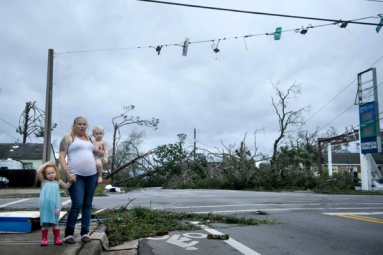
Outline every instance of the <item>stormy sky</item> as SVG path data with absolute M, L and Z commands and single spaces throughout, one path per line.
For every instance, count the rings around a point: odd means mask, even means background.
M 271 154 L 273 142 L 279 135 L 278 119 L 271 100 L 279 101 L 273 85 L 285 92 L 292 84 L 301 84 L 301 94 L 288 99 L 287 110 L 294 111 L 310 105 L 311 110 L 304 113 L 306 124 L 288 128 L 294 136 L 300 129 L 313 132 L 318 128 L 322 134 L 332 126 L 341 134 L 350 126 L 359 128 L 359 110 L 355 102 L 357 90 L 357 74 L 371 68 L 376 68 L 379 98 L 383 97 L 382 85 L 383 77 L 383 31 L 376 32 L 376 26 L 348 23 L 341 29 L 342 21 L 353 21 L 378 24 L 383 10 L 383 2 L 358 0 L 290 0 L 286 1 L 236 0 L 168 0 L 168 2 L 254 12 L 249 13 L 198 8 L 131 0 L 37 1 L 0 1 L 0 143 L 21 142 L 22 137 L 15 131 L 27 102 L 35 102 L 40 109 L 45 110 L 47 80 L 48 50 L 54 49 L 52 120 L 58 126 L 51 132 L 56 151 L 63 135 L 69 133 L 74 117 L 86 116 L 90 127 L 101 124 L 105 129 L 105 139 L 111 145 L 113 129 L 112 119 L 124 112 L 123 106 L 135 105 L 135 109 L 127 114 L 144 119 L 159 118 L 158 130 L 129 124 L 120 129 L 121 138 L 126 139 L 132 131 L 145 131 L 147 137 L 141 147 L 142 153 L 160 145 L 178 142 L 177 134 L 187 134 L 185 145 L 194 145 L 194 128 L 196 132 L 197 149 L 214 151 L 230 145 L 237 147 L 244 138 L 248 149 L 255 150 L 254 135 L 256 131 L 256 144 L 260 153 Z M 275 40 L 273 34 L 277 27 L 282 27 L 281 40 Z M 190 38 L 186 57 L 182 55 L 185 38 Z M 43 139 L 30 136 L 27 142 L 42 143 Z M 261 14 L 293 15 L 297 18 Z M 356 145 L 351 144 L 349 150 L 356 151 Z M 338 20 L 338 23 L 318 19 Z

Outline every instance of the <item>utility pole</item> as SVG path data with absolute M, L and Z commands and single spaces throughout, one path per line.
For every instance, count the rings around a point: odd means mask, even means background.
M 194 162 L 196 159 L 196 130 L 194 127 Z
M 47 78 L 46 95 L 45 116 L 44 136 L 43 153 L 43 163 L 50 161 L 51 147 L 51 138 L 52 116 L 52 99 L 53 77 L 53 64 L 54 50 L 49 48 L 48 53 L 48 57 Z

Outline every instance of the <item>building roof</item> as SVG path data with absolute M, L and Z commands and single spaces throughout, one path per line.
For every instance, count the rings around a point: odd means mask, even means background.
M 335 164 L 345 164 L 360 165 L 360 153 L 332 153 L 332 163 Z M 374 159 L 376 164 L 383 164 L 383 154 L 375 153 L 371 154 Z M 327 164 L 328 162 L 328 158 L 327 153 L 323 153 L 322 158 L 323 159 L 323 163 Z
M 24 143 L 26 144 L 20 143 L 0 143 L 0 158 L 3 159 L 11 158 L 12 159 L 28 159 L 35 160 L 42 159 L 43 155 L 43 144 L 33 143 Z

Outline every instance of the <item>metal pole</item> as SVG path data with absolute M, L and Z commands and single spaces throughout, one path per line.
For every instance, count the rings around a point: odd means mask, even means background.
M 44 136 L 43 153 L 43 163 L 50 161 L 51 149 L 51 138 L 52 116 L 52 98 L 53 76 L 53 62 L 54 50 L 49 48 L 48 53 L 48 57 L 47 78 L 46 95 L 45 116 Z
M 194 154 L 193 152 L 194 156 L 194 162 L 196 159 L 196 130 L 194 127 Z
M 327 149 L 328 155 L 328 170 L 329 176 L 332 176 L 333 175 L 332 168 L 332 156 L 331 143 L 328 143 Z

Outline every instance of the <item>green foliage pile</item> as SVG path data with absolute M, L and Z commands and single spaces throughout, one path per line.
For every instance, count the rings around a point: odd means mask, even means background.
M 358 181 L 346 172 L 343 176 L 335 174 L 330 178 L 326 170 L 318 172 L 316 166 L 318 161 L 317 156 L 316 140 L 314 135 L 303 132 L 297 140 L 291 140 L 289 145 L 280 146 L 276 157 L 272 160 L 260 155 L 252 155 L 243 142 L 239 149 L 234 150 L 234 146 L 225 147 L 225 150 L 214 154 L 215 162 L 210 160 L 212 154 L 202 154 L 189 151 L 182 146 L 183 139 L 178 143 L 159 146 L 154 153 L 152 168 L 148 169 L 142 174 L 138 174 L 135 179 L 126 182 L 126 187 L 158 187 L 178 189 L 221 189 L 244 190 L 274 191 L 287 190 L 310 190 L 320 193 L 347 193 L 351 190 L 355 190 Z
M 177 230 L 191 230 L 198 229 L 201 228 L 197 225 L 189 223 L 191 221 L 197 221 L 204 225 L 209 225 L 213 223 L 221 223 L 245 225 L 274 224 L 275 220 L 258 220 L 251 218 L 247 218 L 241 217 L 216 215 L 212 214 L 178 213 L 169 211 L 155 210 L 140 206 L 134 206 L 131 210 L 124 207 L 111 211 L 102 212 L 96 216 L 99 221 L 107 227 L 107 233 L 109 242 L 111 246 L 117 245 L 127 241 L 134 240 L 139 238 L 152 237 L 163 234 L 165 232 Z
M 140 179 L 132 181 L 129 185 L 138 187 L 161 186 L 165 188 L 182 189 L 221 189 L 244 190 L 272 191 L 291 190 L 311 190 L 317 193 L 335 194 L 344 193 L 354 190 L 358 183 L 358 179 L 347 173 L 343 176 L 336 173 L 331 177 L 328 175 L 328 171 L 324 170 L 319 173 L 315 171 L 289 166 L 276 170 L 269 164 L 260 164 L 258 168 L 252 163 L 247 162 L 246 164 L 230 162 L 224 160 L 220 165 L 218 170 L 210 169 L 206 167 L 203 175 L 196 171 L 192 163 L 184 164 L 180 166 L 178 171 L 171 174 L 166 178 L 158 174 L 145 179 Z

